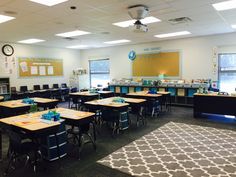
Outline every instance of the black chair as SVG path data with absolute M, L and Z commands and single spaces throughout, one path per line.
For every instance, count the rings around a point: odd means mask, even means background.
M 77 126 L 73 125 L 72 124 L 71 128 L 67 129 L 67 135 L 72 135 L 72 138 L 75 145 L 77 140 L 77 142 L 79 147 L 79 159 L 83 147 L 82 144 L 92 143 L 94 149 L 96 152 L 96 134 L 94 122 L 93 123 L 92 119 L 90 120 L 86 120 L 81 123 L 78 125 Z M 86 141 L 84 141 L 84 136 L 87 136 L 88 138 L 88 140 Z M 90 126 L 93 130 L 91 135 L 90 131 Z M 69 137 L 68 139 L 70 139 Z
M 107 108 L 103 108 L 101 111 L 101 117 L 102 121 L 104 121 L 111 124 L 112 132 L 112 136 L 116 135 L 114 134 L 119 134 L 120 129 L 121 130 L 124 130 L 128 128 L 129 126 L 129 122 L 130 122 L 128 114 L 128 107 L 125 107 L 118 111 L 119 110 L 115 110 Z
M 35 90 L 40 90 L 40 85 L 34 85 L 33 88 Z
M 59 84 L 53 84 L 53 88 L 57 88 L 55 89 L 59 88 Z
M 75 87 L 73 88 L 71 88 L 70 92 L 73 93 L 77 92 L 79 90 Z
M 27 92 L 28 91 L 28 87 L 26 86 L 20 86 L 20 92 Z
M 38 145 L 31 140 L 27 139 L 24 136 L 20 131 L 12 127 L 11 127 L 8 133 L 9 137 L 9 145 L 8 154 L 10 158 L 5 174 L 6 175 L 8 174 L 11 167 L 16 163 L 18 158 L 25 156 L 26 157 L 25 166 L 27 165 L 30 160 L 31 162 L 31 154 L 34 154 L 34 159 L 32 160 L 36 161 L 40 156 L 41 159 L 41 153 L 40 153 Z M 36 169 L 36 166 L 34 166 L 34 169 Z
M 51 94 L 50 90 L 44 90 L 46 91 L 41 91 L 40 93 L 40 97 L 45 98 L 51 98 Z
M 89 90 L 88 89 L 80 89 L 80 92 L 84 92 Z
M 51 97 L 55 99 L 57 99 L 61 101 L 62 100 L 62 96 L 61 91 L 60 89 L 55 89 L 57 90 L 51 90 Z
M 69 106 L 70 109 L 76 108 L 74 109 L 78 110 L 79 109 L 81 102 L 80 98 L 78 96 L 70 95 Z M 71 103 L 72 101 L 72 105 Z
M 49 85 L 48 84 L 44 84 L 43 87 L 43 89 L 49 89 Z
M 61 86 L 61 88 L 68 88 L 66 83 L 62 83 Z

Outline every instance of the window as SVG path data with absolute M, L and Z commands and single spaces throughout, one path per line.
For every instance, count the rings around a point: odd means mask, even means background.
M 99 87 L 97 86 L 107 87 L 110 80 L 110 74 L 109 59 L 103 59 L 99 60 L 91 60 L 89 61 L 90 73 L 90 86 L 93 87 Z
M 236 84 L 236 54 L 219 54 L 219 84 L 220 90 L 226 92 L 230 93 L 235 92 Z

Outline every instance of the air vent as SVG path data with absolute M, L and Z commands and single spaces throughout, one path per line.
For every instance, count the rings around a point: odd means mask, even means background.
M 170 19 L 167 21 L 173 25 L 179 24 L 193 22 L 191 21 L 193 20 L 188 17 L 180 17 L 178 18 Z

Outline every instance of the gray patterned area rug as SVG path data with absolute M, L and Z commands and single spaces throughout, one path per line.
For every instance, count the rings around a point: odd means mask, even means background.
M 170 122 L 150 133 L 121 148 L 102 159 L 98 161 L 98 163 L 134 176 L 151 177 L 160 177 L 164 176 L 177 177 L 201 177 L 205 176 L 218 177 L 227 177 L 236 176 L 236 131 L 201 126 Z

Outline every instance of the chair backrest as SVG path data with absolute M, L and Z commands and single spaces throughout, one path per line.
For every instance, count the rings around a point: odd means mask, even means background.
M 61 88 L 67 88 L 67 84 L 66 83 L 62 83 L 61 86 Z
M 53 88 L 59 88 L 59 85 L 57 84 L 53 84 Z
M 40 90 L 40 85 L 34 85 L 33 88 L 35 90 Z
M 72 87 L 70 91 L 72 92 L 70 93 L 73 93 L 77 92 L 77 88 L 75 87 L 73 89 Z
M 43 87 L 43 89 L 49 89 L 49 85 L 48 84 L 44 84 Z
M 20 86 L 20 91 L 23 92 L 29 91 L 28 90 L 27 86 Z
M 16 87 L 12 87 L 10 88 L 11 92 L 12 93 L 16 93 L 17 91 L 16 92 Z
M 81 89 L 80 92 L 84 92 L 89 90 L 88 89 Z

